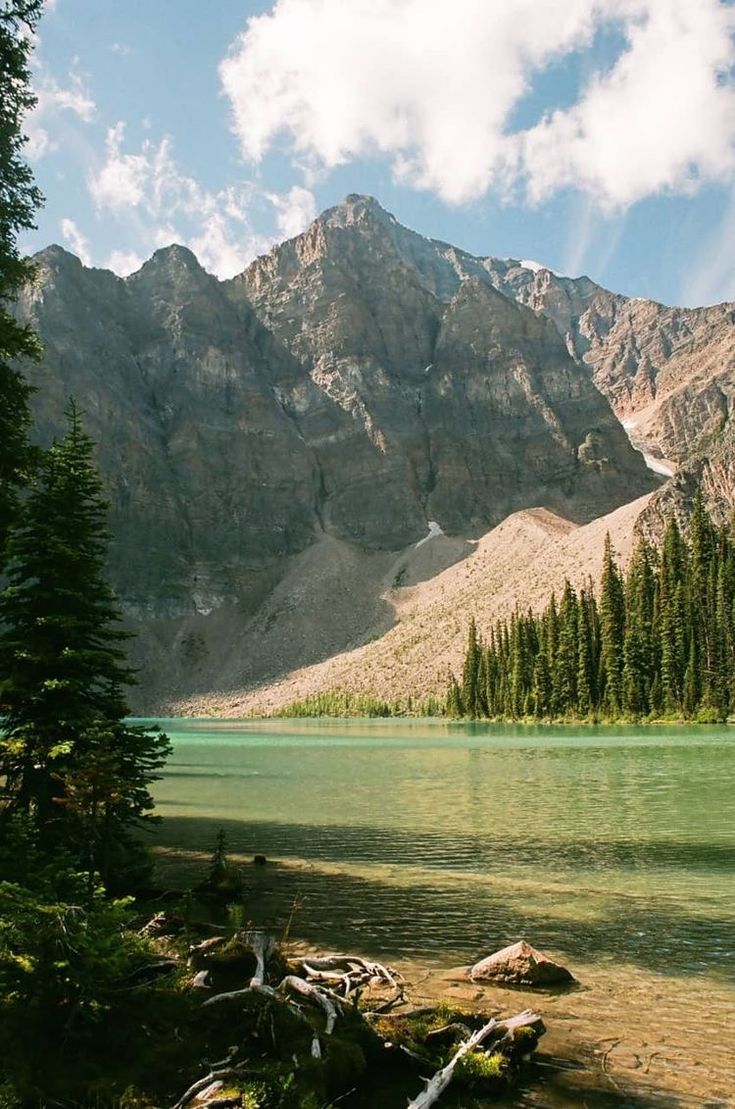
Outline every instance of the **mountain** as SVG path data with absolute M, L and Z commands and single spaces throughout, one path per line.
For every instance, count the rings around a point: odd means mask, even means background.
M 648 453 L 686 462 L 706 432 L 680 408 L 686 432 L 652 410 L 686 386 L 693 411 L 726 354 L 727 309 L 690 313 L 615 296 L 585 278 L 567 280 L 531 263 L 478 258 L 404 228 L 372 198 L 351 196 L 319 217 L 302 235 L 276 247 L 231 281 L 219 282 L 183 246 L 166 247 L 127 280 L 87 267 L 56 245 L 38 254 L 38 279 L 24 292 L 17 310 L 37 328 L 46 349 L 44 365 L 33 371 L 38 432 L 44 442 L 59 430 L 65 398 L 72 393 L 84 408 L 111 500 L 111 576 L 138 639 L 134 649 L 144 677 L 136 708 L 153 710 L 174 699 L 271 683 L 300 666 L 316 664 L 391 628 L 396 613 L 383 594 L 398 557 L 432 535 L 407 568 L 427 580 L 468 556 L 474 542 L 515 511 L 543 507 L 576 527 L 656 489 L 648 509 L 670 486 L 648 469 L 617 417 L 640 420 L 640 438 Z
M 695 309 L 669 307 L 641 298 L 630 299 L 605 290 L 587 278 L 569 279 L 542 268 L 533 271 L 516 263 L 491 259 L 484 262 L 495 287 L 553 321 L 576 361 L 590 368 L 593 380 L 627 428 L 633 442 L 649 455 L 649 461 L 661 460 L 657 469 L 677 476 L 660 491 L 646 511 L 646 519 L 652 531 L 671 508 L 689 501 L 695 486 L 702 485 L 712 516 L 724 522 L 735 504 L 735 442 L 731 423 L 735 412 L 735 303 Z

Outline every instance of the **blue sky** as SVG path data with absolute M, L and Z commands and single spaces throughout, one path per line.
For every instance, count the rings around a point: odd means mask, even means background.
M 406 225 L 479 254 L 534 259 L 570 276 L 585 273 L 610 288 L 632 295 L 689 305 L 735 298 L 735 90 L 733 86 L 735 8 L 719 0 L 567 0 L 563 6 L 521 0 L 279 0 L 276 4 L 223 0 L 205 6 L 198 0 L 53 0 L 42 20 L 34 67 L 39 106 L 28 122 L 29 156 L 47 200 L 37 230 L 22 243 L 30 251 L 58 241 L 92 264 L 130 273 L 158 247 L 175 240 L 189 244 L 210 271 L 229 277 L 277 240 L 301 231 L 315 214 L 350 192 L 372 193 Z

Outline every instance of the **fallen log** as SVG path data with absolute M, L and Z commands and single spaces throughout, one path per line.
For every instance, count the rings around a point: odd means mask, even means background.
M 522 1027 L 530 1027 L 537 1035 L 541 1035 L 545 1029 L 540 1016 L 532 1010 L 527 1010 L 516 1016 L 500 1022 L 493 1018 L 461 1044 L 448 1063 L 435 1074 L 432 1079 L 427 1079 L 425 1089 L 409 1103 L 408 1109 L 426 1109 L 435 1104 L 451 1082 L 457 1064 L 467 1053 L 490 1041 L 493 1049 L 502 1050 L 513 1042 L 517 1030 Z

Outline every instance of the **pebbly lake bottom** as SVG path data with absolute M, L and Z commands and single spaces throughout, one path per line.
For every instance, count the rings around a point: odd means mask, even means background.
M 735 1014 L 735 730 L 726 728 L 587 728 L 463 725 L 429 721 L 249 721 L 161 720 L 174 742 L 174 752 L 155 796 L 163 819 L 157 835 L 166 881 L 185 886 L 198 881 L 219 827 L 225 828 L 230 851 L 246 863 L 245 915 L 280 932 L 295 904 L 291 934 L 310 946 L 371 954 L 402 968 L 417 1002 L 426 991 L 507 1013 L 534 1003 L 549 1027 L 531 1082 L 512 1102 L 534 1106 L 735 1105 L 735 1066 L 729 1046 Z M 474 988 L 452 981 L 450 970 L 522 937 L 563 960 L 582 983 L 577 991 L 556 995 Z M 249 863 L 261 851 L 270 861 L 264 869 Z

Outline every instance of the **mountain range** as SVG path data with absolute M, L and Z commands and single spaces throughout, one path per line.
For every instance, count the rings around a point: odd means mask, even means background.
M 309 667 L 329 681 L 329 660 L 341 657 L 340 684 L 358 683 L 356 651 L 396 630 L 407 590 L 421 611 L 420 595 L 472 569 L 490 534 L 513 535 L 507 517 L 530 512 L 554 532 L 583 531 L 605 515 L 632 528 L 657 533 L 667 512 L 682 508 L 699 482 L 716 517 L 725 519 L 735 500 L 733 304 L 686 310 L 612 294 L 587 278 L 564 278 L 534 262 L 478 257 L 400 226 L 373 198 L 353 195 L 320 216 L 303 234 L 275 247 L 232 280 L 218 281 L 181 245 L 158 250 L 138 272 L 125 279 L 84 265 L 57 245 L 38 253 L 36 281 L 23 292 L 17 312 L 37 329 L 46 351 L 42 366 L 28 370 L 35 386 L 35 422 L 42 442 L 59 433 L 66 398 L 72 394 L 83 409 L 110 499 L 111 577 L 137 638 L 133 659 L 142 669 L 136 709 L 155 712 L 183 704 L 220 710 L 258 708 L 270 688 L 309 690 Z M 452 660 L 452 644 L 432 653 L 432 619 L 421 625 L 414 609 L 412 639 L 430 660 L 411 679 L 407 660 L 395 689 L 422 693 L 436 689 Z M 539 599 L 520 575 L 512 603 Z M 456 627 L 480 601 L 481 580 Z M 375 663 L 374 691 L 391 682 Z

